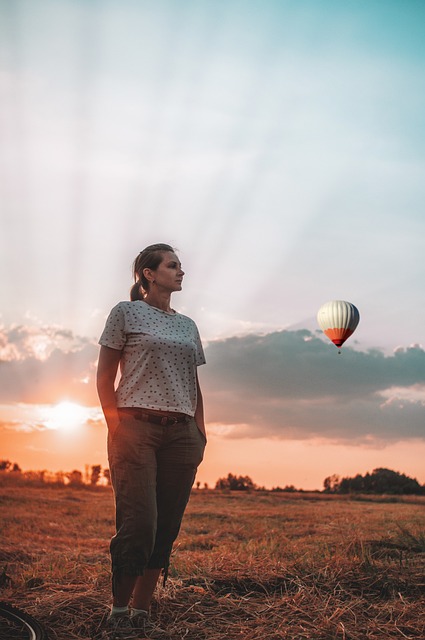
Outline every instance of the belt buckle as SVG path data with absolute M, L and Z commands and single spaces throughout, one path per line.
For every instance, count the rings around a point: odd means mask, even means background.
M 163 426 L 172 426 L 177 424 L 180 422 L 179 418 L 175 417 L 167 416 L 163 416 L 160 421 L 160 424 Z

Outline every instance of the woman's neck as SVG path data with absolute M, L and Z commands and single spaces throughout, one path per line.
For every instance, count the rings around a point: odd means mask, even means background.
M 170 305 L 171 295 L 168 293 L 160 294 L 157 292 L 150 292 L 145 296 L 144 301 L 151 306 L 166 312 L 170 313 L 172 310 Z

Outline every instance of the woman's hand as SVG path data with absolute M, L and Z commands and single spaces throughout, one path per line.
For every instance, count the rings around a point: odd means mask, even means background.
M 119 423 L 119 416 L 116 420 L 111 420 L 110 418 L 107 422 L 108 432 L 111 437 L 113 437 L 114 434 L 118 427 Z
M 196 373 L 197 400 L 197 403 L 194 418 L 198 428 L 207 440 L 205 425 L 204 414 L 203 399 L 201 391 L 197 371 Z
M 110 348 L 111 347 L 101 346 L 97 372 L 97 389 L 102 408 L 110 435 L 112 436 L 119 424 L 119 417 L 117 408 L 114 384 L 119 364 L 121 357 L 122 351 Z

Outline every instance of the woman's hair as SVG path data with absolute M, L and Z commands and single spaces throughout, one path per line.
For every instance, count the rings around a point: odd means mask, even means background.
M 162 262 L 164 252 L 175 252 L 174 248 L 167 244 L 158 243 L 149 246 L 139 253 L 133 264 L 133 271 L 135 283 L 130 290 L 130 298 L 132 301 L 139 300 L 143 300 L 144 297 L 143 292 L 147 293 L 149 290 L 149 282 L 144 276 L 143 271 L 145 268 L 156 270 Z

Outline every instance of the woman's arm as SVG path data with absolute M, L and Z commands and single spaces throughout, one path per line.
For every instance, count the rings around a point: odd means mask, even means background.
M 204 415 L 203 399 L 201 390 L 197 370 L 196 373 L 196 378 L 197 398 L 197 402 L 194 419 L 197 425 L 200 430 L 206 437 L 206 433 Z
M 107 425 L 111 433 L 115 430 L 119 422 L 119 418 L 117 408 L 115 390 L 115 381 L 120 359 L 122 354 L 121 350 L 114 349 L 105 346 L 101 346 L 97 371 L 97 388 L 100 401 Z

